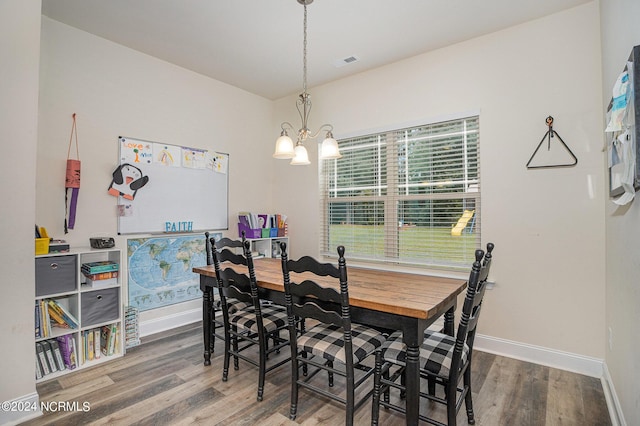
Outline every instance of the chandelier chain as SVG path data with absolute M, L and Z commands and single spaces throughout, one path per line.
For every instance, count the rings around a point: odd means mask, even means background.
M 304 32 L 303 31 L 304 36 L 303 41 L 303 93 L 307 93 L 307 5 L 305 2 L 304 7 L 304 22 L 303 26 Z

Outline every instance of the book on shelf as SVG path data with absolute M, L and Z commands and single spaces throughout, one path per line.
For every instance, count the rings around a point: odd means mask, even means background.
M 37 358 L 39 362 L 43 372 L 43 376 L 50 374 L 51 370 L 49 368 L 48 362 L 45 354 L 43 344 L 40 342 L 36 342 L 36 348 Z
M 49 315 L 52 320 L 52 326 L 54 326 L 64 328 L 71 328 L 69 324 L 61 317 L 57 311 L 52 308 L 48 308 L 49 310 Z
M 106 325 L 101 327 L 101 335 L 100 342 L 101 350 L 102 354 L 107 356 L 111 354 L 108 353 L 108 344 L 110 332 L 110 326 Z
M 38 301 L 36 301 L 35 306 L 35 337 L 36 339 L 41 337 L 40 313 L 40 306 Z
M 119 271 L 119 264 L 113 261 L 106 260 L 104 261 L 99 261 L 86 263 L 82 263 L 81 270 L 85 275 L 91 275 L 106 272 Z
M 48 365 L 49 368 L 51 372 L 54 372 L 58 370 L 57 366 L 56 365 L 53 352 L 49 341 L 43 341 L 42 344 Z
M 91 362 L 94 358 L 94 334 L 92 330 L 86 330 L 84 334 L 85 334 L 85 341 L 86 359 Z
M 40 379 L 43 377 L 44 373 L 42 369 L 42 367 L 39 360 L 37 356 L 36 356 L 35 360 L 36 376 L 36 380 Z
M 74 369 L 77 365 L 78 355 L 76 343 L 76 339 L 71 336 L 69 336 L 69 361 L 71 366 L 70 369 Z
M 120 338 L 120 334 L 119 332 L 120 326 L 118 323 L 114 323 L 114 327 L 112 330 L 112 335 L 116 335 L 113 338 L 113 343 L 112 347 L 113 349 L 113 353 L 117 353 L 119 352 Z
M 61 371 L 66 369 L 66 365 L 63 358 L 62 354 L 60 350 L 58 341 L 53 339 L 49 341 L 50 343 L 57 369 Z
M 101 332 L 100 328 L 96 328 L 91 331 L 94 335 L 93 339 L 94 345 L 94 359 L 99 359 L 101 355 Z
M 56 338 L 62 357 L 64 364 L 68 370 L 72 370 L 76 368 L 77 364 L 76 360 L 77 358 L 75 346 L 75 338 L 71 335 L 63 335 Z
M 50 317 L 48 311 L 47 304 L 45 299 L 39 300 L 41 321 L 40 319 L 41 329 L 41 333 L 40 337 L 45 338 L 49 337 L 51 332 L 50 325 Z
M 104 280 L 106 279 L 117 278 L 119 274 L 119 271 L 115 270 L 117 271 L 111 271 L 92 274 L 84 274 L 87 279 L 91 279 L 93 281 Z
M 71 314 L 69 310 L 65 308 L 63 304 L 59 303 L 53 299 L 49 299 L 47 302 L 48 308 L 49 315 L 54 314 L 64 322 L 68 327 L 73 329 L 78 328 L 79 323 L 77 319 Z M 63 323 L 60 325 L 64 327 Z
M 85 285 L 95 288 L 117 285 L 117 278 L 111 278 L 105 279 L 93 280 L 87 277 Z
M 110 356 L 115 353 L 115 345 L 118 329 L 116 322 L 112 324 L 103 326 L 101 329 L 101 350 L 103 355 Z

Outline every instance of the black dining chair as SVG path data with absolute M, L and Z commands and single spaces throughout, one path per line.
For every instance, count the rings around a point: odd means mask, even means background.
M 262 402 L 266 375 L 265 374 L 289 362 L 289 357 L 280 357 L 270 360 L 269 356 L 273 353 L 279 353 L 282 348 L 288 345 L 287 332 L 287 316 L 285 307 L 263 302 L 259 297 L 255 271 L 249 243 L 243 236 L 243 241 L 222 240 L 216 243 L 212 252 L 218 281 L 223 323 L 225 347 L 223 373 L 223 381 L 227 381 L 231 355 L 234 359 L 234 369 L 238 371 L 240 359 L 259 368 L 257 400 Z M 245 303 L 248 307 L 233 310 L 229 307 L 234 303 Z M 229 248 L 242 247 L 242 254 L 236 253 Z M 250 348 L 258 349 L 257 356 L 248 352 Z M 286 336 L 281 338 L 281 332 Z M 269 340 L 274 343 L 269 346 Z
M 345 405 L 345 425 L 353 425 L 354 413 L 372 395 L 372 388 L 356 400 L 355 390 L 373 374 L 373 365 L 365 365 L 365 361 L 386 339 L 377 330 L 351 322 L 348 287 L 347 270 L 344 254 L 345 250 L 343 246 L 338 247 L 338 266 L 328 263 L 321 263 L 308 255 L 296 260 L 288 260 L 285 242 L 281 246 L 282 265 L 291 350 L 292 381 L 291 394 L 290 419 L 294 420 L 297 416 L 299 389 L 303 387 Z M 298 317 L 303 318 L 308 322 L 316 324 L 298 335 L 294 320 Z M 345 387 L 344 396 L 334 388 L 334 376 L 344 377 Z M 328 383 L 319 379 L 314 380 L 314 376 L 323 371 L 328 372 Z M 327 287 L 324 277 L 330 278 L 336 285 Z M 299 273 L 305 273 L 304 279 L 300 278 Z
M 210 352 L 214 353 L 215 339 L 217 338 L 224 342 L 225 338 L 224 333 L 224 318 L 222 314 L 220 297 L 215 297 L 218 293 L 218 289 L 214 289 L 211 295 L 211 313 L 210 317 L 212 320 Z M 227 238 L 223 238 L 216 241 L 215 237 L 211 237 L 209 232 L 205 232 L 206 261 L 207 265 L 214 265 L 213 252 L 213 247 L 221 249 L 225 247 L 231 248 L 242 248 L 242 241 L 235 241 Z M 227 305 L 231 313 L 236 312 L 237 310 L 249 307 L 251 304 L 231 299 L 227 299 Z
M 421 392 L 420 397 L 445 405 L 447 414 L 447 424 L 423 414 L 419 415 L 420 420 L 439 426 L 455 426 L 457 413 L 465 401 L 468 424 L 476 424 L 473 409 L 471 383 L 471 363 L 476 330 L 486 286 L 486 282 L 491 265 L 494 244 L 488 243 L 486 253 L 482 250 L 476 250 L 475 257 L 467 285 L 467 290 L 457 331 L 455 338 L 440 332 L 426 332 L 420 351 L 420 376 L 427 381 L 427 392 Z M 406 347 L 403 343 L 401 332 L 394 332 L 376 353 L 371 425 L 378 425 L 380 405 L 404 414 L 406 411 L 403 405 L 390 402 L 389 393 L 390 388 L 400 389 L 401 398 L 405 391 L 402 381 L 406 357 Z M 437 396 L 435 391 L 436 385 L 442 385 L 444 389 L 444 396 Z

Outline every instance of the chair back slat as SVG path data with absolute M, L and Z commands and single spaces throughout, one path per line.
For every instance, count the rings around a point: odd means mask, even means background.
M 221 263 L 225 262 L 229 262 L 233 263 L 237 265 L 243 265 L 248 266 L 246 257 L 242 254 L 236 253 L 227 248 L 225 248 L 217 252 L 218 262 Z
M 214 242 L 214 247 L 219 249 L 224 247 L 237 248 L 242 248 L 243 246 L 243 241 L 239 240 L 233 240 L 226 237 L 224 237 L 219 240 Z M 244 237 L 244 232 L 243 234 L 243 239 Z
M 304 296 L 311 295 L 320 300 L 339 303 L 342 301 L 341 294 L 333 288 L 323 287 L 314 281 L 310 280 L 304 280 L 304 281 L 290 288 L 292 296 Z
M 220 289 L 221 293 L 227 298 L 231 298 L 252 304 L 254 304 L 254 297 L 252 293 L 251 282 L 250 278 L 246 274 L 240 273 L 231 268 L 227 268 L 220 271 L 220 275 L 222 282 L 222 286 Z
M 340 278 L 340 271 L 336 266 L 330 263 L 321 263 L 309 256 L 304 256 L 295 261 L 290 259 L 288 267 L 288 271 L 297 273 L 309 271 L 318 276 L 329 276 L 335 278 Z
M 338 326 L 343 326 L 343 321 L 342 314 L 331 309 L 325 309 L 316 300 L 310 300 L 300 304 L 294 302 L 292 306 L 292 311 L 294 315 L 303 318 L 313 318 L 326 324 L 332 324 Z

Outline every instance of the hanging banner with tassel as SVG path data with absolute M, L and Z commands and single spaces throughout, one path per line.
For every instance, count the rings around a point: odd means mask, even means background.
M 66 235 L 69 229 L 74 229 L 75 223 L 78 195 L 79 195 L 80 181 L 80 164 L 76 122 L 76 115 L 74 112 L 70 139 L 67 158 L 65 186 L 65 214 L 64 231 Z M 75 135 L 76 153 L 76 159 L 71 159 L 70 157 L 71 147 L 74 137 Z M 69 201 L 69 193 L 71 193 L 71 197 Z

